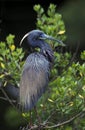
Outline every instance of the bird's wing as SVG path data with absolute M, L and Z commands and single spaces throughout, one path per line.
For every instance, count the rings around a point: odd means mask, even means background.
M 31 57 L 32 58 L 28 58 L 24 66 L 24 68 L 22 74 L 20 85 L 20 100 L 25 110 L 29 110 L 33 107 L 34 107 L 37 101 L 42 94 L 43 92 L 44 94 L 45 88 L 46 87 L 48 83 L 49 69 L 49 62 L 43 57 L 45 56 L 36 57 L 34 58 L 32 54 Z

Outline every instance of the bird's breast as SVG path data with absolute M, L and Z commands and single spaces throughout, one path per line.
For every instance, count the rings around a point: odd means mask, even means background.
M 20 100 L 23 105 L 25 109 L 26 110 L 30 110 L 33 106 L 34 108 L 34 106 L 39 98 L 44 93 L 45 89 L 48 84 L 49 78 L 49 69 L 50 69 L 48 60 L 42 55 L 39 53 L 32 53 L 32 54 L 28 56 L 24 65 L 22 74 L 21 78 L 20 87 Z
M 34 53 L 30 54 L 27 58 L 24 66 L 24 70 L 25 69 L 29 67 L 31 68 L 31 67 L 35 69 L 36 71 L 41 70 L 48 71 L 48 70 L 50 67 L 50 63 L 49 62 L 42 54 L 38 53 Z

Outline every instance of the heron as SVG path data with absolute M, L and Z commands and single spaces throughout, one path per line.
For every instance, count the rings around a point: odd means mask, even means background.
M 47 86 L 48 86 L 49 81 L 49 77 L 52 64 L 53 64 L 54 56 L 53 51 L 51 47 L 46 41 L 46 39 L 55 41 L 59 42 L 62 46 L 64 46 L 63 42 L 54 38 L 53 37 L 46 34 L 43 31 L 39 30 L 33 30 L 25 34 L 21 40 L 20 45 L 22 44 L 25 39 L 27 39 L 27 43 L 33 48 L 40 48 L 40 51 L 36 51 L 30 54 L 27 58 L 24 64 L 21 76 L 20 85 L 20 102 L 22 106 L 23 110 L 28 111 L 32 109 L 36 104 L 38 100 L 42 95 L 45 91 Z

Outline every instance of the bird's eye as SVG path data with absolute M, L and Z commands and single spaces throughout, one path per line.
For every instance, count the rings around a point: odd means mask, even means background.
M 40 33 L 38 37 L 39 40 L 43 38 L 43 33 Z
M 34 40 L 39 40 L 41 36 L 42 35 L 39 35 L 35 37 Z
M 40 32 L 39 37 L 42 37 L 43 35 L 43 33 L 41 33 Z
M 34 36 L 32 40 L 34 41 L 38 40 L 38 37 L 35 36 L 35 38 Z
M 41 33 L 37 35 L 36 34 L 33 38 L 33 41 L 40 40 L 41 36 L 42 38 L 42 33 Z

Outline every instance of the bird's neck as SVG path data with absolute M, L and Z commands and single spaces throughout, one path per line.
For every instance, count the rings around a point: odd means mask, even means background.
M 47 59 L 48 61 L 53 63 L 54 59 L 54 56 L 53 51 L 49 44 L 48 44 L 44 42 L 40 47 L 40 51 L 42 55 L 44 55 Z

